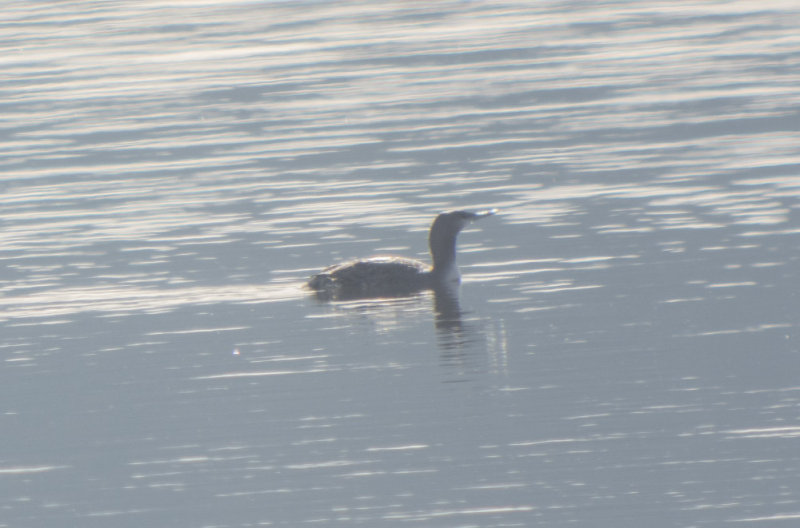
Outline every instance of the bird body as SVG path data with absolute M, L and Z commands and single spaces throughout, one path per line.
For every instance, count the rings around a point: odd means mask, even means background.
M 433 262 L 433 267 L 416 260 L 390 256 L 351 261 L 329 267 L 312 277 L 307 284 L 315 292 L 319 298 L 340 300 L 375 297 L 393 297 L 410 295 L 419 291 L 458 282 L 461 278 L 456 265 L 456 238 L 459 232 L 472 221 L 494 214 L 494 210 L 476 213 L 460 211 L 439 214 L 434 221 L 429 232 L 429 245 Z

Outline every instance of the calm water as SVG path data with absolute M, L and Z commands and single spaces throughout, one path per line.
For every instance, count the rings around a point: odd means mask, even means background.
M 436 526 L 459 527 L 559 526 L 632 527 L 794 526 L 800 518 L 800 89 L 800 6 L 779 0 L 768 2 L 299 2 L 5 2 L 0 9 L 0 469 L 0 527 L 64 527 Z M 380 252 L 425 258 L 427 225 L 440 210 L 491 208 L 502 212 L 461 233 L 459 258 L 464 279 L 459 298 L 418 297 L 328 304 L 318 302 L 300 287 L 308 274 L 336 261 Z

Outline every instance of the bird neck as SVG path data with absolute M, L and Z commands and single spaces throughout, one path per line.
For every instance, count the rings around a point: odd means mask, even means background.
M 433 264 L 432 275 L 438 279 L 443 281 L 456 280 L 460 279 L 456 263 L 456 234 L 444 234 L 438 233 L 431 236 L 429 240 L 429 245 L 432 257 Z

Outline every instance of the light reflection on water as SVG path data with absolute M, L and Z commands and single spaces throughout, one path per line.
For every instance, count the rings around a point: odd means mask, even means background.
M 793 2 L 663 4 L 406 3 L 231 2 L 3 5 L 0 140 L 0 399 L 2 511 L 8 525 L 197 526 L 302 525 L 551 526 L 564 524 L 698 526 L 796 520 L 798 371 L 798 252 L 800 16 Z M 494 208 L 502 214 L 461 234 L 459 257 L 464 280 L 458 295 L 428 292 L 406 299 L 319 303 L 301 286 L 308 275 L 336 261 L 388 251 L 425 259 L 429 221 L 441 210 Z

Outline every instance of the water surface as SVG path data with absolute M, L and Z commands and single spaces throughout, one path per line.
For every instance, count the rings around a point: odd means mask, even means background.
M 0 526 L 482 526 L 791 526 L 800 517 L 798 292 L 800 253 L 800 12 L 793 2 L 606 3 L 454 2 L 193 2 L 174 5 L 122 1 L 95 3 L 6 3 L 0 10 L 0 97 L 0 430 Z M 306 276 L 336 261 L 386 252 L 426 259 L 426 228 L 440 210 L 492 208 L 501 212 L 461 233 L 459 258 L 464 279 L 459 296 L 320 303 L 301 287 Z

